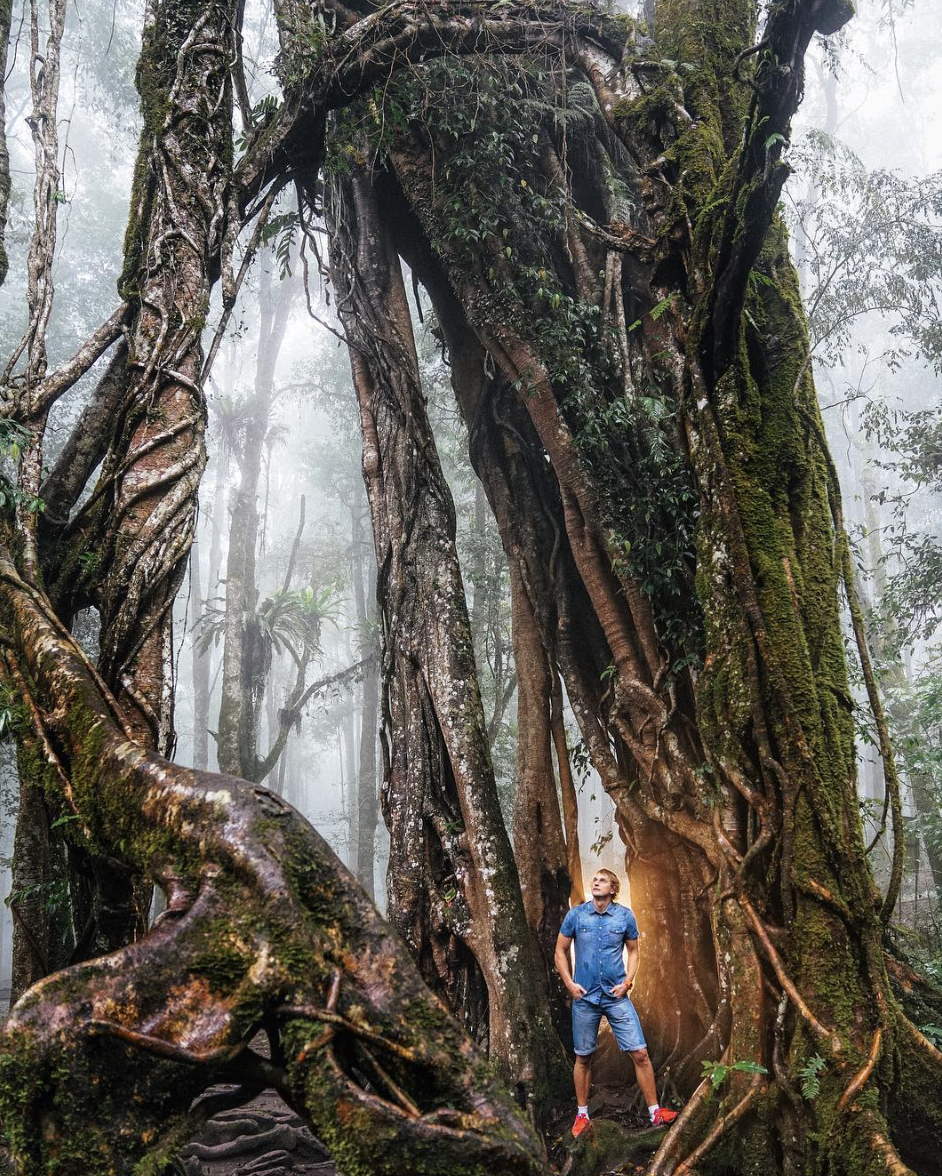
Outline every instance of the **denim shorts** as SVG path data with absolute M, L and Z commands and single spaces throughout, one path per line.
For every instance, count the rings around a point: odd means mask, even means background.
M 575 1054 L 582 1056 L 592 1055 L 597 1047 L 598 1032 L 602 1016 L 606 1016 L 620 1050 L 633 1051 L 645 1048 L 646 1044 L 638 1015 L 629 997 L 618 999 L 602 994 L 599 1003 L 590 1003 L 584 998 L 572 1001 L 572 1024 Z

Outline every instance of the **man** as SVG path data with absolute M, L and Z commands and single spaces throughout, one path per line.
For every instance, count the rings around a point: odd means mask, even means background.
M 602 1015 L 606 1016 L 620 1049 L 630 1054 L 652 1124 L 660 1126 L 672 1123 L 677 1114 L 658 1105 L 654 1073 L 637 1013 L 628 995 L 640 962 L 639 931 L 633 911 L 615 902 L 620 886 L 619 878 L 611 870 L 599 869 L 591 880 L 592 900 L 571 909 L 564 919 L 555 950 L 555 966 L 572 998 L 572 1021 L 575 1055 L 574 1080 L 578 1111 L 571 1131 L 575 1138 L 589 1125 L 588 1104 L 592 1062 Z M 570 972 L 570 946 L 574 941 L 576 958 L 575 980 Z M 626 971 L 623 948 L 626 942 L 628 950 Z

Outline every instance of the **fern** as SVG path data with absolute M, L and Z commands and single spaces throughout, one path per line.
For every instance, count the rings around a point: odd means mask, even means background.
M 801 1080 L 801 1090 L 804 1098 L 812 1100 L 818 1096 L 821 1088 L 819 1074 L 826 1066 L 826 1062 L 820 1055 L 816 1054 L 807 1060 L 803 1066 L 798 1070 L 798 1075 Z

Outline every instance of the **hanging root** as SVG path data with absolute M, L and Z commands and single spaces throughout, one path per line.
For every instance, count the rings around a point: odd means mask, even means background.
M 745 1115 L 757 1097 L 767 1088 L 767 1084 L 762 1076 L 757 1074 L 745 1096 L 726 1114 L 717 1122 L 707 1136 L 694 1150 L 691 1154 L 674 1169 L 673 1176 L 691 1176 L 696 1164 L 709 1152 L 726 1132 Z
M 713 1084 L 707 1077 L 698 1086 L 669 1130 L 661 1144 L 647 1172 L 647 1176 L 665 1176 L 672 1171 L 685 1136 L 694 1133 L 699 1125 L 701 1113 L 708 1106 Z M 730 1055 L 728 1046 L 722 1056 L 722 1061 L 726 1062 Z
M 893 1144 L 887 1136 L 882 1123 L 872 1110 L 862 1111 L 860 1125 L 866 1138 L 867 1148 L 875 1163 L 868 1164 L 866 1176 L 884 1171 L 889 1176 L 919 1176 L 903 1162 Z
M 942 1070 L 942 1053 L 906 1016 L 901 1016 L 900 1021 L 904 1030 L 917 1050 Z
M 783 961 L 773 945 L 765 927 L 745 895 L 740 893 L 736 898 L 772 967 L 782 988 L 788 995 L 793 1004 L 814 1034 L 820 1041 L 829 1043 L 833 1053 L 838 1054 L 841 1049 L 840 1041 L 835 1031 L 827 1028 L 815 1017 L 785 970 Z
M 53 624 L 42 594 L 25 586 L 0 548 L 0 600 L 23 660 L 21 667 L 71 787 L 74 806 L 103 842 L 122 845 L 127 862 L 177 896 L 170 911 L 143 938 L 118 952 L 49 976 L 22 997 L 0 1033 L 0 1112 L 23 1176 L 125 1176 L 145 1170 L 197 1129 L 209 1103 L 198 1096 L 223 1079 L 251 1088 L 272 1084 L 336 1154 L 340 1171 L 405 1176 L 421 1170 L 467 1175 L 487 1170 L 514 1176 L 540 1176 L 546 1171 L 538 1142 L 460 1027 L 424 985 L 408 953 L 315 831 L 279 797 L 231 776 L 191 771 L 131 743 L 113 717 L 114 701 L 90 671 L 73 638 Z M 247 1044 L 260 1027 L 278 1024 L 280 1032 L 272 1063 L 252 1053 Z M 329 1032 L 320 1049 L 309 1048 L 313 1021 Z M 373 1096 L 362 1086 L 364 1070 L 392 1099 Z M 448 1129 L 440 1117 L 444 1110 L 461 1114 L 460 1128 Z
M 854 1077 L 843 1094 L 838 1104 L 838 1112 L 843 1111 L 852 1104 L 854 1100 L 863 1088 L 873 1071 L 878 1061 L 882 1044 L 883 1032 L 882 1026 L 878 1026 L 875 1032 L 867 1061 Z

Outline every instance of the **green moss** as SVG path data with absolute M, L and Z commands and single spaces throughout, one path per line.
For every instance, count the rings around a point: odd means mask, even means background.
M 613 1170 L 626 1168 L 630 1161 L 638 1159 L 656 1150 L 667 1132 L 662 1128 L 639 1131 L 627 1129 L 614 1121 L 603 1119 L 593 1119 L 591 1127 L 575 1140 L 567 1144 L 568 1158 L 566 1170 L 569 1176 L 600 1176 Z

